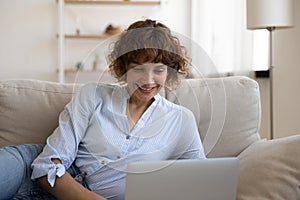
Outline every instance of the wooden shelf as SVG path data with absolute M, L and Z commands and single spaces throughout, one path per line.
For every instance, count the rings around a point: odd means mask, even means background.
M 123 0 L 118 1 L 114 1 L 94 0 L 64 0 L 65 4 L 100 4 L 105 5 L 103 4 L 112 5 L 160 5 L 160 1 L 121 1 Z
M 65 34 L 64 38 L 65 37 L 67 39 L 106 39 L 113 36 L 115 35 L 103 34 L 79 34 L 81 35 L 77 34 Z

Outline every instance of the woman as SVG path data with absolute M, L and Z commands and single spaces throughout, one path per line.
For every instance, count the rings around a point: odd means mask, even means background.
M 36 181 L 30 181 L 24 176 L 20 182 L 20 186 L 10 189 L 17 192 L 14 198 L 31 199 L 35 198 L 52 199 L 56 197 L 60 199 L 124 199 L 125 188 L 126 166 L 129 162 L 148 160 L 187 159 L 196 159 L 205 158 L 203 149 L 194 117 L 191 111 L 181 106 L 173 104 L 158 94 L 162 88 L 171 89 L 179 83 L 180 75 L 187 75 L 189 61 L 186 55 L 185 48 L 181 46 L 179 41 L 164 24 L 147 19 L 133 23 L 125 32 L 121 34 L 110 55 L 110 72 L 122 83 L 118 85 L 91 83 L 84 85 L 60 115 L 59 120 L 59 126 L 49 138 L 41 153 L 35 158 L 42 147 L 38 145 L 21 145 L 15 148 L 23 154 L 32 156 L 25 161 L 28 171 L 27 175 L 31 173 L 29 166 L 31 162 L 32 172 L 31 179 Z M 42 188 L 37 190 L 36 182 Z

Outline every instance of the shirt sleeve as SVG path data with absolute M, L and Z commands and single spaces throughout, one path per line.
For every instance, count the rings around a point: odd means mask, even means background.
M 178 159 L 206 159 L 205 153 L 204 150 L 200 136 L 196 122 L 195 118 L 193 114 L 189 109 L 183 108 L 182 113 L 182 121 L 179 135 L 180 134 L 178 142 L 176 146 L 176 152 Z
M 88 85 L 83 86 L 79 92 L 75 94 L 71 101 L 65 106 L 64 110 L 60 113 L 59 120 L 59 126 L 55 130 L 52 135 L 47 138 L 46 144 L 42 152 L 33 162 L 31 166 L 33 171 L 32 174 L 31 179 L 35 179 L 47 175 L 49 184 L 53 187 L 55 182 L 56 176 L 60 177 L 65 174 L 66 169 L 68 169 L 75 159 L 77 154 L 79 144 L 85 133 L 89 123 L 89 120 L 94 108 L 95 85 L 91 84 L 86 84 Z M 57 158 L 61 160 L 62 164 L 55 164 L 50 160 L 53 158 Z

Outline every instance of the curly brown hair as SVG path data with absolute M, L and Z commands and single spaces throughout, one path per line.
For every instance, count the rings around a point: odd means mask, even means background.
M 188 68 L 190 60 L 187 55 L 186 48 L 180 44 L 179 40 L 176 36 L 172 35 L 171 30 L 166 25 L 149 19 L 142 21 L 138 21 L 132 24 L 122 33 L 114 44 L 112 51 L 108 57 L 110 62 L 109 69 L 112 75 L 120 81 L 125 81 L 126 73 L 130 68 L 130 64 L 142 64 L 148 62 L 157 63 L 161 63 L 168 66 L 168 74 L 165 85 L 174 88 L 179 82 L 179 74 L 186 76 L 188 75 Z

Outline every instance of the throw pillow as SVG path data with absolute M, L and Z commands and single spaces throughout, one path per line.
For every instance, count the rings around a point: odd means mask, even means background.
M 239 173 L 239 180 L 237 198 L 239 200 L 257 199 L 296 200 L 300 200 L 300 134 L 297 135 L 273 140 L 262 140 L 251 145 L 238 156 L 240 160 Z

